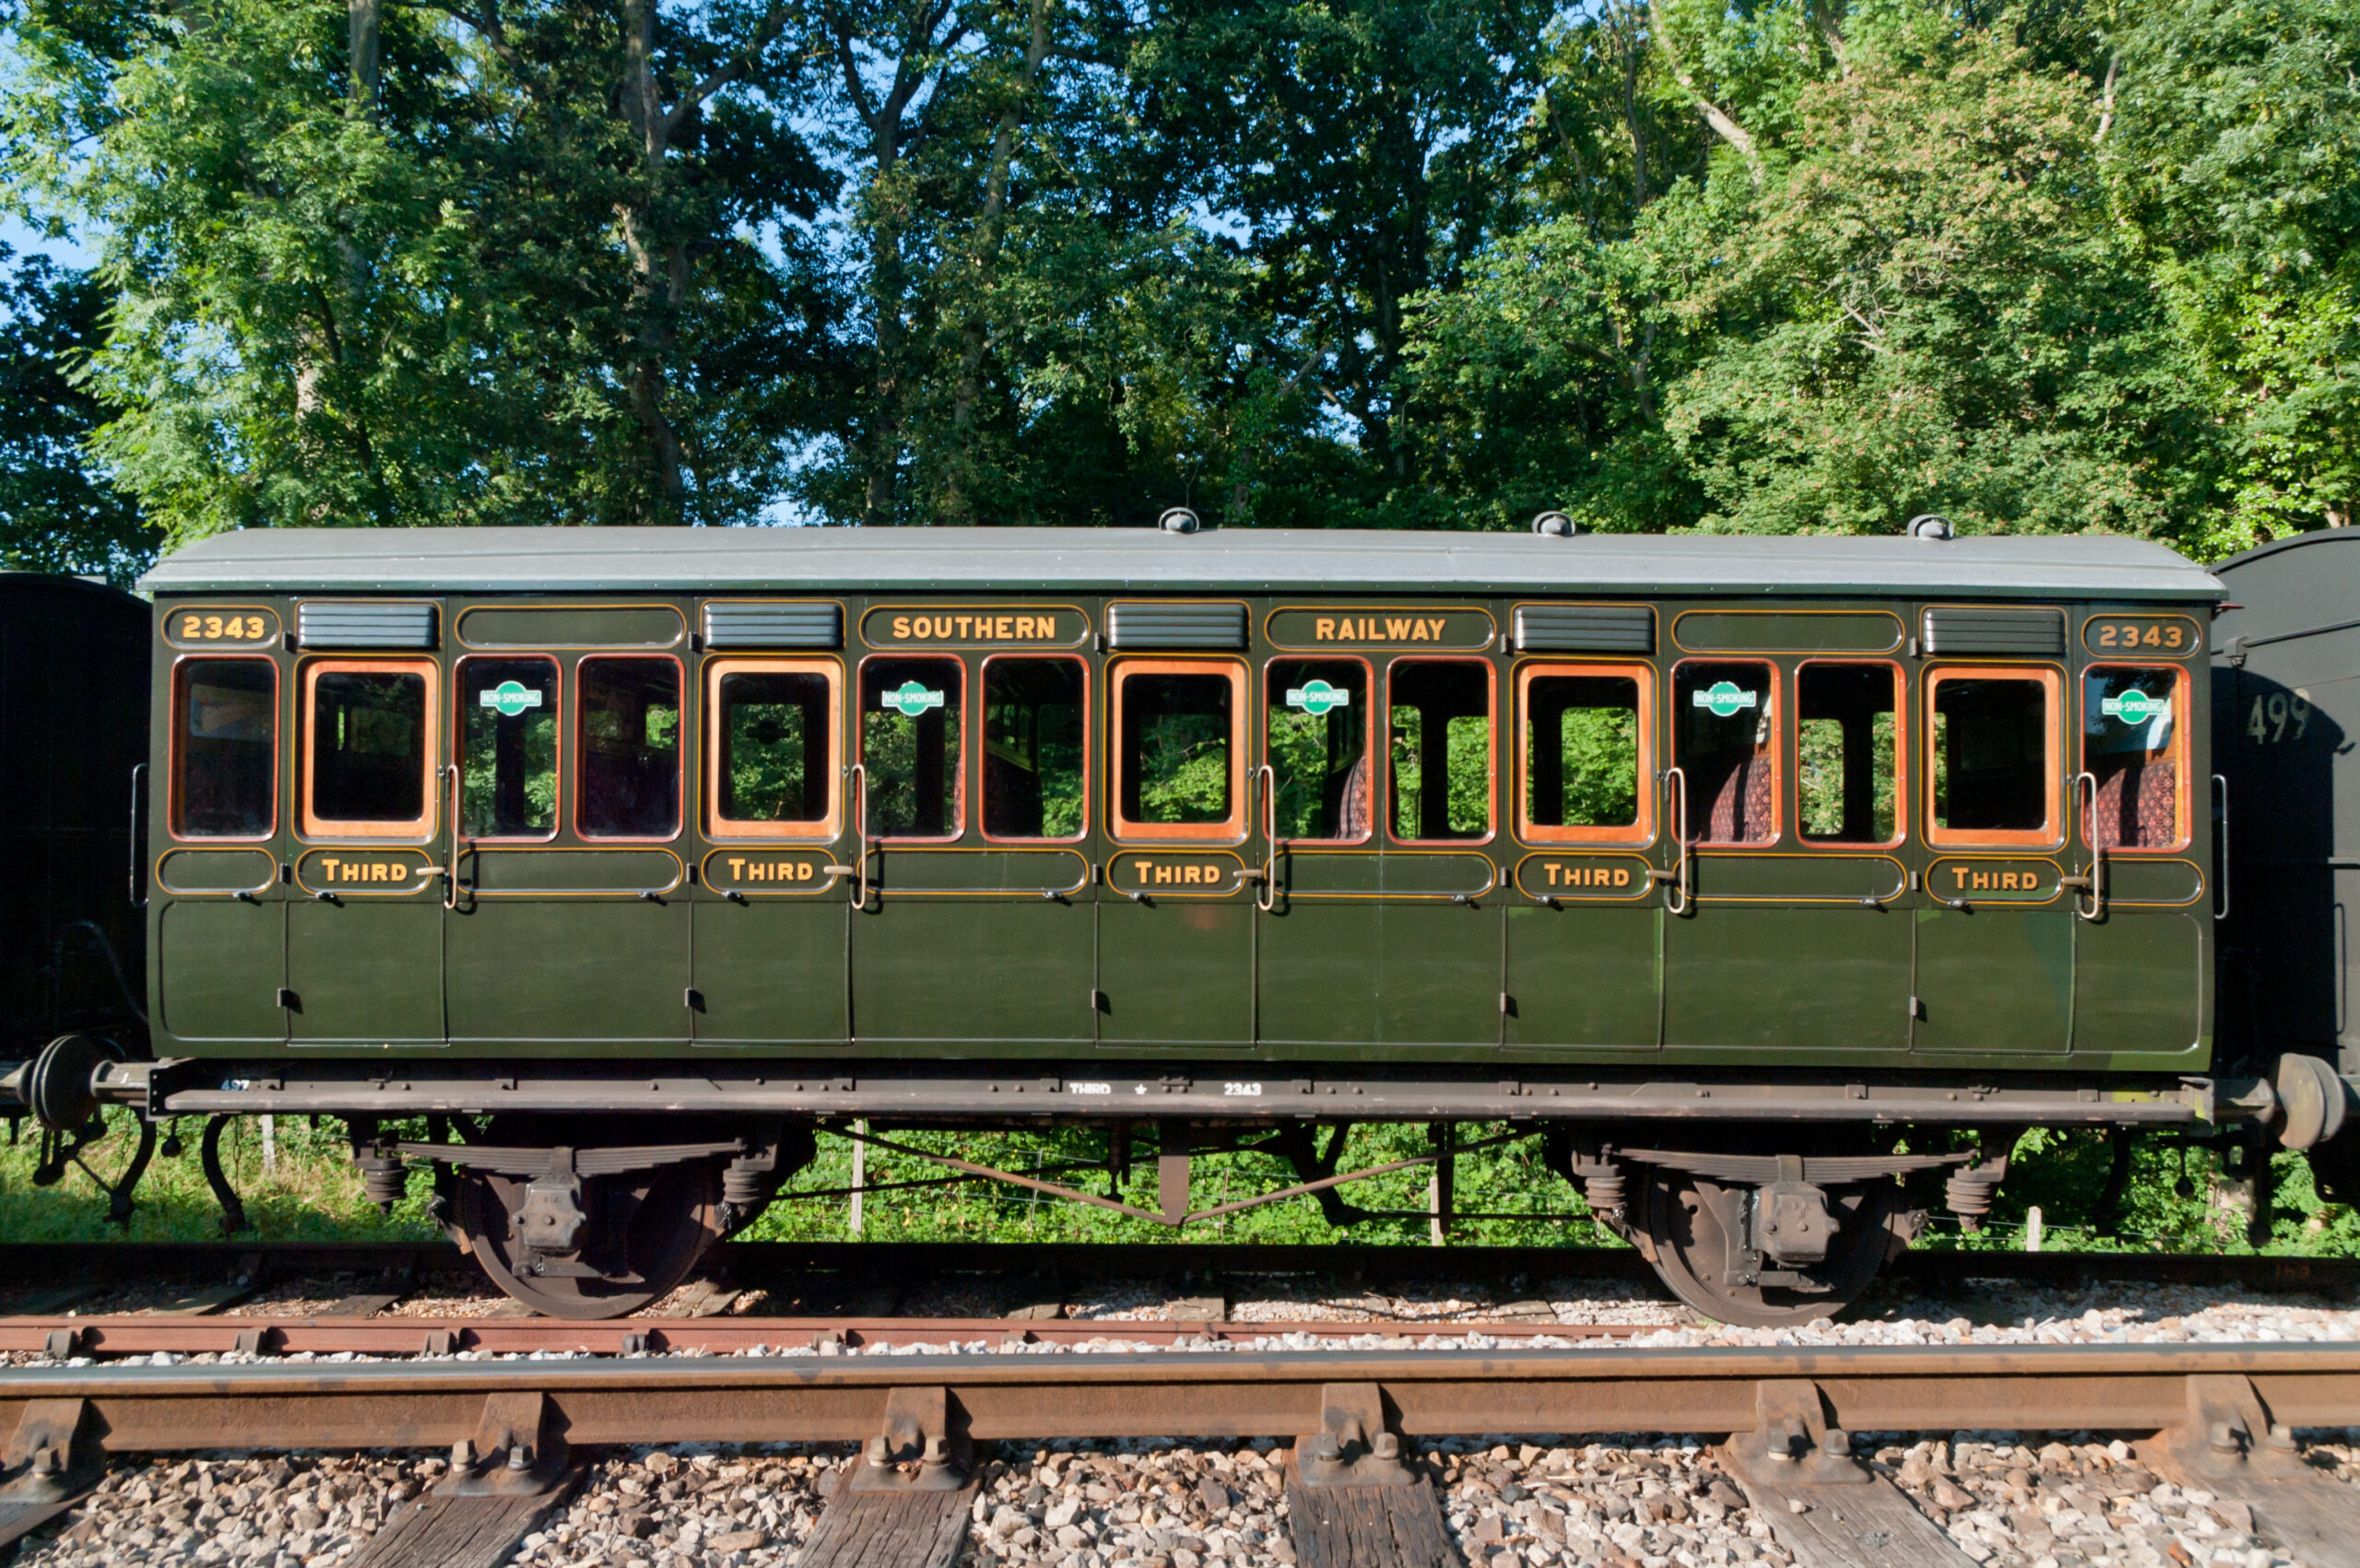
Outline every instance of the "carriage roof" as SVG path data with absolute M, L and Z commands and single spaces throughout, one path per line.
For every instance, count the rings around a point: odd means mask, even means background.
M 478 527 L 256 529 L 211 536 L 174 552 L 142 580 L 150 592 L 486 593 L 926 591 L 1345 592 L 1720 596 L 1819 595 L 2216 600 L 2224 589 L 2207 571 L 2158 544 L 2119 536 L 1972 536 L 1942 541 L 1910 537 L 1584 535 L 1564 537 L 1513 533 L 1215 529 L 1186 536 L 1146 528 Z

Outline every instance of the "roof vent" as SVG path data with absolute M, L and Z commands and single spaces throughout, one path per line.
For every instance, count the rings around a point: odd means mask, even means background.
M 1538 513 L 1532 521 L 1531 527 L 1534 534 L 1539 536 L 1563 537 L 1575 536 L 1578 531 L 1577 526 L 1565 513 L 1552 510 Z
M 1191 535 L 1199 531 L 1200 524 L 1198 517 L 1192 510 L 1183 507 L 1174 507 L 1162 513 L 1158 523 L 1159 528 L 1167 533 Z
M 1917 538 L 1947 541 L 1956 536 L 1951 520 L 1940 514 L 1927 513 L 1912 518 L 1906 525 L 1906 532 L 1909 536 Z

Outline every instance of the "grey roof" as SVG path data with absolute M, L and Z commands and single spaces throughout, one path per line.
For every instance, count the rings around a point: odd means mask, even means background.
M 1505 533 L 1214 529 L 1186 536 L 1141 528 L 483 528 L 254 530 L 217 536 L 175 551 L 142 580 L 155 593 L 596 592 L 1043 591 L 1301 592 L 1335 591 L 1765 596 L 1783 594 L 2217 599 L 2222 586 L 2201 568 L 2157 544 L 2114 536 L 1979 536 L 1940 541 L 1901 537 L 1584 535 L 1568 538 Z

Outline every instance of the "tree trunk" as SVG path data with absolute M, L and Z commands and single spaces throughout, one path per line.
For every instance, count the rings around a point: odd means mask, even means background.
M 623 235 L 633 269 L 632 299 L 639 320 L 630 392 L 631 408 L 647 438 L 655 493 L 654 506 L 643 517 L 648 522 L 680 522 L 684 499 L 684 449 L 664 407 L 668 383 L 668 357 L 675 336 L 670 317 L 687 292 L 686 254 L 679 245 L 664 243 L 654 213 L 661 199 L 668 127 L 654 70 L 655 0 L 627 0 L 624 8 L 624 116 L 641 143 L 643 186 L 642 203 L 623 213 Z
M 349 73 L 348 93 L 351 100 L 372 124 L 376 122 L 381 81 L 381 0 L 348 0 Z

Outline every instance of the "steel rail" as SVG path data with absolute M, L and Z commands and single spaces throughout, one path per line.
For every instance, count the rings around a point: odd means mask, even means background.
M 585 1351 L 595 1355 L 695 1352 L 723 1354 L 816 1348 L 824 1341 L 848 1349 L 1018 1342 L 1058 1347 L 1106 1341 L 1162 1346 L 1196 1342 L 1238 1344 L 1297 1334 L 1326 1340 L 1380 1338 L 1622 1339 L 1655 1330 L 1659 1325 L 1577 1325 L 1481 1319 L 1285 1321 L 1068 1319 L 785 1317 L 645 1318 L 591 1321 L 411 1316 L 291 1317 L 157 1314 L 76 1317 L 58 1315 L 0 1317 L 0 1351 L 105 1358 L 157 1353 L 355 1354 L 398 1357 L 470 1350 L 488 1355 Z
M 569 1444 L 863 1441 L 883 1430 L 889 1402 L 902 1390 L 941 1390 L 951 1427 L 974 1440 L 1289 1436 L 1319 1431 L 1329 1389 L 1375 1385 L 1388 1417 L 1410 1437 L 1522 1432 L 1734 1433 L 1754 1430 L 1780 1388 L 1810 1384 L 1824 1400 L 1828 1424 L 1854 1432 L 1979 1430 L 2158 1432 L 2186 1421 L 2204 1379 L 2245 1378 L 2276 1421 L 2294 1427 L 2344 1426 L 2360 1418 L 2360 1346 L 2241 1345 L 1491 1351 L 974 1355 L 365 1363 L 0 1370 L 0 1431 L 73 1409 L 88 1441 L 104 1454 L 247 1448 L 442 1448 L 477 1433 L 492 1399 L 530 1397 Z

